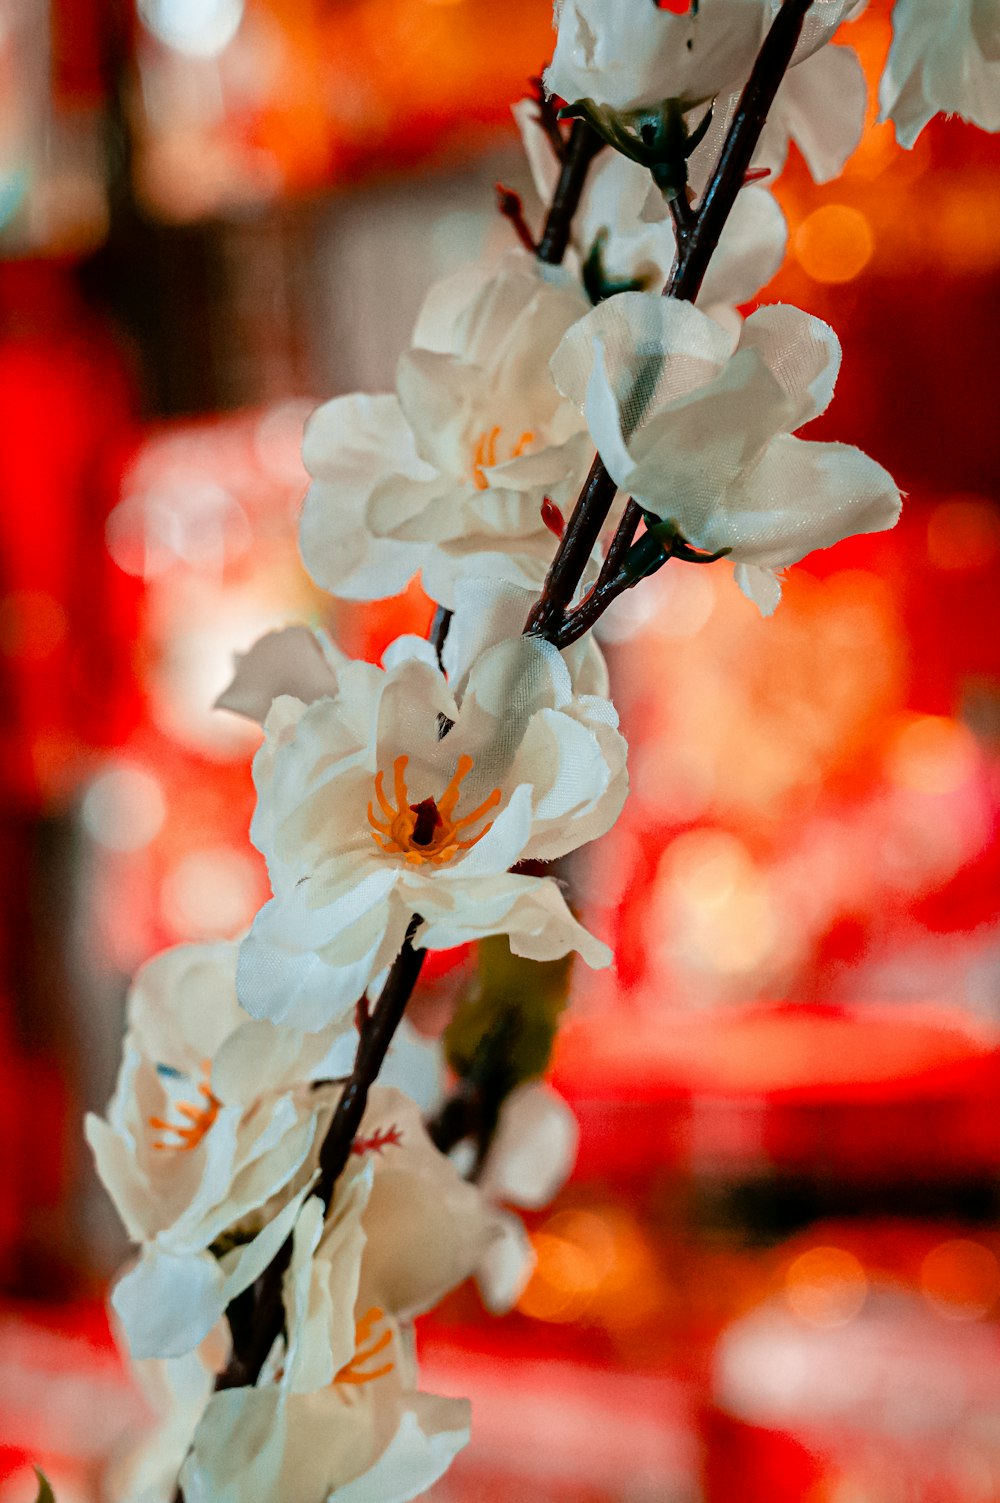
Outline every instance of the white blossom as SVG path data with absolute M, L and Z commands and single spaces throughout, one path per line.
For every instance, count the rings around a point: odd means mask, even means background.
M 578 1141 L 578 1123 L 569 1105 L 543 1080 L 528 1080 L 517 1087 L 504 1101 L 496 1131 L 477 1183 L 484 1198 L 500 1207 L 509 1206 L 525 1210 L 538 1210 L 549 1204 L 563 1186 L 575 1164 Z M 476 1280 L 485 1305 L 494 1314 L 510 1311 L 525 1287 L 536 1261 L 521 1218 L 507 1211 L 498 1211 L 500 1234 L 489 1244 L 476 1270 Z
M 621 112 L 659 107 L 671 99 L 684 111 L 744 85 L 769 27 L 781 7 L 781 0 L 699 0 L 682 13 L 659 7 L 651 0 L 556 0 L 558 36 L 553 61 L 544 78 L 548 91 L 570 102 L 587 99 Z M 802 61 L 824 44 L 842 20 L 856 8 L 859 0 L 815 0 L 806 17 L 792 62 Z
M 924 127 L 937 112 L 955 114 L 989 132 L 1000 131 L 1000 2 L 994 0 L 895 0 L 892 12 L 893 39 L 879 91 L 880 118 L 893 120 L 900 144 L 911 148 Z
M 586 299 L 565 273 L 543 270 L 532 257 L 513 251 L 495 272 L 463 272 L 432 289 L 418 321 L 412 348 L 400 357 L 396 395 L 341 397 L 320 407 L 307 424 L 302 455 L 313 479 L 302 514 L 301 549 L 308 570 L 322 587 L 345 599 L 379 599 L 399 592 L 418 571 L 426 593 L 450 608 L 460 574 L 495 575 L 537 587 L 556 547 L 540 513 L 546 495 L 558 506 L 575 498 L 592 455 L 576 410 L 559 396 L 546 365 L 566 329 L 587 309 Z
M 746 320 L 736 349 L 725 332 L 691 305 L 638 292 L 610 298 L 570 331 L 552 362 L 559 387 L 581 405 L 603 461 L 618 485 L 662 521 L 674 523 L 688 541 L 701 549 L 731 551 L 740 587 L 768 614 L 781 596 L 776 571 L 851 534 L 890 528 L 898 518 L 901 498 L 889 474 L 853 446 L 798 440 L 792 432 L 825 410 L 831 398 L 840 361 L 840 344 L 826 323 L 783 304 L 761 309 Z
M 532 1272 L 536 1258 L 520 1217 L 508 1210 L 539 1210 L 550 1203 L 566 1183 L 575 1162 L 578 1143 L 578 1122 L 568 1103 L 543 1079 L 528 1079 L 517 1086 L 502 1102 L 497 1125 L 475 1182 L 482 1196 L 496 1208 L 496 1236 L 491 1240 L 473 1274 L 488 1311 L 501 1315 L 513 1308 Z M 380 1083 L 397 1085 L 410 1099 L 421 1099 L 426 1117 L 436 1116 L 452 1088 L 440 1039 L 423 1038 L 411 1030 L 400 1040 L 399 1032 L 379 1076 Z M 466 1173 L 476 1159 L 474 1145 L 466 1138 L 451 1151 L 452 1160 Z M 397 1041 L 403 1046 L 393 1053 Z
M 177 1356 L 194 1348 L 213 1326 L 230 1299 L 253 1282 L 286 1236 L 301 1196 L 297 1181 L 316 1143 L 327 1105 L 309 1084 L 349 1070 L 355 1041 L 346 1029 L 331 1028 L 305 1035 L 250 1020 L 236 1003 L 237 944 L 185 945 L 163 952 L 139 970 L 131 992 L 121 1069 L 106 1120 L 89 1114 L 85 1129 L 99 1173 L 133 1241 L 142 1244 L 138 1261 L 116 1285 L 112 1299 L 136 1357 Z M 239 1225 L 242 1234 L 217 1257 L 208 1248 Z M 258 1214 L 269 1201 L 274 1214 Z
M 427 1138 L 415 1106 L 397 1091 L 374 1087 L 350 1163 L 338 1183 L 326 1222 L 319 1200 L 308 1201 L 295 1224 L 292 1260 L 283 1282 L 288 1343 L 280 1343 L 257 1386 L 216 1393 L 204 1409 L 181 1480 L 187 1503 L 242 1503 L 246 1499 L 279 1503 L 403 1503 L 419 1495 L 441 1475 L 469 1435 L 468 1402 L 420 1392 L 409 1319 L 430 1307 L 471 1273 L 496 1233 L 496 1217 L 476 1188 L 465 1183 Z
M 521 860 L 550 860 L 605 832 L 616 819 L 626 794 L 625 751 L 612 704 L 595 694 L 575 693 L 569 669 L 555 647 L 523 636 L 487 648 L 463 676 L 459 662 L 450 685 L 426 641 L 403 637 L 390 648 L 383 668 L 356 662 L 340 670 L 337 695 L 306 704 L 284 696 L 273 703 L 253 769 L 259 798 L 250 834 L 267 858 L 275 897 L 260 911 L 241 950 L 238 979 L 241 1000 L 251 1015 L 310 1029 L 350 1016 L 355 1003 L 397 955 L 413 914 L 422 919 L 414 943 L 431 949 L 448 948 L 486 935 L 505 932 L 515 953 L 546 960 L 577 948 L 591 964 L 606 964 L 610 955 L 572 916 L 555 880 L 510 872 Z

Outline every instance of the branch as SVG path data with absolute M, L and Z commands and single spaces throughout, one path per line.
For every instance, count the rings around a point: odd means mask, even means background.
M 678 257 L 663 296 L 693 302 L 698 297 L 709 263 L 746 176 L 769 110 L 788 67 L 813 0 L 784 0 L 758 55 L 705 192 L 695 210 L 678 206 L 674 211 Z M 615 563 L 609 571 L 607 559 L 596 586 L 568 619 L 567 611 L 611 507 L 617 488 L 597 455 L 572 515 L 565 535 L 549 569 L 540 598 L 528 618 L 524 633 L 539 636 L 565 647 L 598 619 L 613 599 L 636 581 L 619 568 L 634 537 L 639 517 L 630 502 L 608 551 Z
M 697 297 L 710 261 L 745 178 L 771 106 L 787 70 L 813 0 L 785 0 L 763 44 L 745 88 L 709 183 L 698 205 L 693 222 L 679 246 L 677 261 L 664 295 L 693 302 Z
M 591 162 L 605 144 L 584 120 L 576 120 L 569 135 L 559 177 L 537 250 L 537 258 L 544 263 L 554 265 L 561 264 L 568 246 L 572 222 L 578 208 Z
M 321 1150 L 319 1162 L 320 1176 L 316 1191 L 327 1207 L 331 1204 L 336 1183 L 346 1164 L 366 1107 L 369 1091 L 378 1074 L 393 1036 L 400 1023 L 416 985 L 426 954 L 426 950 L 413 948 L 413 938 L 422 918 L 415 914 L 410 921 L 402 947 L 393 964 L 378 1001 L 360 1038 L 353 1071 L 339 1100 Z
M 417 982 L 426 952 L 412 947 L 413 936 L 421 920 L 416 914 L 410 921 L 405 938 L 374 1009 L 362 1026 L 354 1066 L 336 1107 L 319 1154 L 319 1179 L 314 1191 L 329 1208 L 338 1179 L 349 1158 L 367 1102 L 369 1092 Z M 292 1252 L 291 1234 L 254 1288 L 252 1313 L 246 1306 L 229 1312 L 234 1349 L 229 1363 L 216 1385 L 217 1390 L 254 1384 L 273 1345 L 284 1328 L 283 1278 Z
M 617 488 L 600 458 L 596 455 L 590 472 L 545 579 L 541 595 L 529 616 L 524 630 L 526 634 L 554 640 L 596 544 L 613 503 Z

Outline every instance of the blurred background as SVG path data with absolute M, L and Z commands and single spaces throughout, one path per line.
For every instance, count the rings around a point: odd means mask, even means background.
M 779 613 L 763 623 L 727 571 L 672 564 L 621 602 L 603 633 L 631 751 L 633 794 L 621 823 L 574 872 L 589 921 L 618 949 L 618 975 L 579 976 L 552 1078 L 582 1120 L 578 1170 L 553 1207 L 529 1218 L 539 1264 L 514 1316 L 497 1323 L 463 1290 L 422 1326 L 426 1389 L 472 1394 L 475 1438 L 433 1497 L 442 1503 L 981 1503 L 1000 1500 L 1000 759 L 1000 480 L 994 350 L 1000 315 L 1000 142 L 938 119 L 908 155 L 873 121 L 841 180 L 817 189 L 795 155 L 775 188 L 791 224 L 788 264 L 767 291 L 832 321 L 846 352 L 837 398 L 811 435 L 858 443 L 894 473 L 910 500 L 896 532 L 843 545 L 793 570 Z M 99 1499 L 101 1469 L 144 1417 L 102 1313 L 106 1284 L 126 1247 L 81 1146 L 81 1111 L 105 1106 L 118 1062 L 127 976 L 156 949 L 184 939 L 238 934 L 267 893 L 263 864 L 248 843 L 254 729 L 210 709 L 237 652 L 274 624 L 323 619 L 348 650 L 368 657 L 431 613 L 418 591 L 373 608 L 334 608 L 311 588 L 295 553 L 302 421 L 316 401 L 342 391 L 388 389 L 423 293 L 434 278 L 513 239 L 493 205 L 497 180 L 521 189 L 538 224 L 509 109 L 552 48 L 544 0 L 248 0 L 0 0 L 0 1052 L 0 1503 L 34 1497 L 33 1460 L 45 1465 L 61 1503 Z M 886 0 L 844 31 L 876 80 L 890 39 Z

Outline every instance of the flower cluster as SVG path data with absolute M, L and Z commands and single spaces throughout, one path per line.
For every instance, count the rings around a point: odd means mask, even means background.
M 797 436 L 832 401 L 841 346 L 827 324 L 789 305 L 745 310 L 782 263 L 787 227 L 769 187 L 794 141 L 818 181 L 835 175 L 860 139 L 865 79 L 850 47 L 827 45 L 859 0 L 560 0 L 547 93 L 515 109 L 547 223 L 535 257 L 523 249 L 450 277 L 429 292 L 391 394 L 351 394 L 322 405 L 306 427 L 301 552 L 317 584 L 342 601 L 382 600 L 418 580 L 438 609 L 432 640 L 400 636 L 378 665 L 351 660 L 323 634 L 297 625 L 264 636 L 242 657 L 218 707 L 260 724 L 251 838 L 266 859 L 273 894 L 245 934 L 226 943 L 183 946 L 152 959 L 134 980 L 119 1080 L 106 1116 L 86 1123 L 98 1170 L 138 1251 L 111 1294 L 120 1328 L 162 1422 L 108 1482 L 122 1503 L 406 1503 L 438 1478 L 470 1434 L 466 1402 L 421 1391 L 411 1321 L 469 1276 L 492 1311 L 511 1307 L 531 1269 L 531 1247 L 514 1208 L 544 1205 L 568 1175 L 576 1146 L 573 1116 L 543 1083 L 544 1049 L 516 1068 L 511 1016 L 530 1017 L 533 1037 L 549 1039 L 564 999 L 567 955 L 604 967 L 612 956 L 572 911 L 558 861 L 611 829 L 627 795 L 626 753 L 600 651 L 585 630 L 615 597 L 673 558 L 676 569 L 729 558 L 738 584 L 766 615 L 779 604 L 780 572 L 814 549 L 895 524 L 901 500 L 890 475 L 858 449 Z M 879 98 L 906 145 L 939 108 L 998 129 L 999 0 L 895 0 L 893 43 Z M 481 1018 L 484 991 L 467 978 L 457 1005 L 465 1052 L 419 1037 L 402 1017 L 426 954 L 501 938 L 517 971 L 515 1011 Z

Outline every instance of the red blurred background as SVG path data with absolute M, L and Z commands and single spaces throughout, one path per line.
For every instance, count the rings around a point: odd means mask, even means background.
M 909 500 L 897 531 L 839 546 L 792 571 L 778 615 L 764 623 L 719 568 L 669 567 L 623 601 L 604 631 L 632 762 L 633 794 L 621 823 L 573 872 L 589 921 L 617 947 L 617 975 L 581 976 L 552 1075 L 581 1118 L 580 1163 L 556 1205 L 530 1219 L 539 1264 L 514 1316 L 498 1324 L 464 1290 L 425 1324 L 426 1386 L 473 1395 L 475 1440 L 434 1494 L 440 1503 L 985 1503 L 1000 1498 L 1000 844 L 1000 509 L 993 343 L 1000 318 L 998 141 L 938 119 L 907 155 L 874 119 L 841 180 L 817 189 L 795 155 L 775 188 L 790 222 L 790 257 L 763 300 L 790 300 L 833 323 L 845 347 L 838 395 L 814 434 L 859 444 L 895 473 Z M 0 1042 L 6 1067 L 0 1102 L 0 1503 L 34 1496 L 30 1461 L 46 1465 L 61 1503 L 100 1497 L 100 1471 L 143 1413 L 107 1331 L 102 1294 L 125 1245 L 80 1147 L 80 1113 L 107 1101 L 117 1061 L 127 975 L 161 945 L 240 932 L 266 894 L 262 863 L 247 842 L 254 732 L 209 710 L 237 651 L 280 622 L 324 619 L 347 650 L 370 656 L 429 613 L 419 592 L 373 608 L 332 607 L 311 588 L 295 554 L 302 422 L 315 401 L 342 390 L 387 388 L 423 292 L 436 276 L 509 243 L 491 191 L 497 178 L 529 193 L 508 108 L 552 47 L 545 0 L 370 0 L 85 0 L 0 0 L 0 715 Z M 889 40 L 887 0 L 876 0 L 844 33 L 876 80 Z

